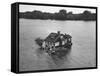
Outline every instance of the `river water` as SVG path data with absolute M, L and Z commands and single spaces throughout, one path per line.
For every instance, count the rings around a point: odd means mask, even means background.
M 19 24 L 19 38 L 20 42 L 19 47 L 19 70 L 22 71 L 26 71 L 43 70 L 60 69 L 77 68 L 94 67 L 96 66 L 96 48 L 95 44 L 96 40 L 95 36 L 96 22 L 94 21 L 66 21 L 48 20 L 40 20 L 24 19 L 20 19 Z M 39 37 L 41 38 L 45 38 L 46 37 L 52 32 L 58 32 L 56 31 L 61 31 L 61 33 L 67 33 L 71 35 L 72 37 L 72 42 L 73 44 L 71 50 L 67 53 L 62 58 L 52 57 L 47 54 L 47 53 L 42 50 L 40 50 L 38 45 L 36 44 L 34 40 Z

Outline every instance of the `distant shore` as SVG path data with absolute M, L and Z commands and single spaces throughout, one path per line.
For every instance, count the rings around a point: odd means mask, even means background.
M 92 13 L 89 11 L 84 11 L 83 13 L 75 14 L 71 13 L 73 12 L 68 12 L 67 14 L 66 10 L 62 10 L 64 9 L 60 10 L 59 12 L 54 13 L 42 12 L 37 10 L 33 11 L 29 12 L 31 11 L 25 12 L 19 12 L 19 18 L 30 19 L 35 19 L 48 20 L 48 19 L 51 20 L 80 20 L 89 21 L 96 20 L 96 13 Z

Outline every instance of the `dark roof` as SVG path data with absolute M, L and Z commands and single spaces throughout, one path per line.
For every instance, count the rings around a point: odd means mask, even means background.
M 49 37 L 46 37 L 45 41 L 52 42 L 57 42 L 60 38 L 60 36 L 63 36 L 65 38 L 71 38 L 71 36 L 67 34 L 63 35 L 65 34 L 52 33 L 51 33 L 47 36 Z
M 53 33 L 49 34 L 47 38 L 44 40 L 50 42 L 54 42 L 55 38 L 59 35 L 56 33 Z
M 65 34 L 64 37 L 67 38 L 71 38 L 73 37 L 68 34 Z

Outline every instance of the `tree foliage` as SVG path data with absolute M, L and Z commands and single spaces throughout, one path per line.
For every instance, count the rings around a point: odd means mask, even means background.
M 35 10 L 31 12 L 27 11 L 29 12 L 20 12 L 19 15 L 20 18 L 33 19 L 43 19 L 41 20 L 45 19 L 58 20 L 96 20 L 96 14 L 94 13 L 89 12 L 91 11 L 87 11 L 87 10 L 82 13 L 77 14 L 73 14 L 73 12 L 67 12 L 66 10 L 62 9 L 60 10 L 59 11 L 59 12 L 54 13 L 40 12 L 42 11 Z

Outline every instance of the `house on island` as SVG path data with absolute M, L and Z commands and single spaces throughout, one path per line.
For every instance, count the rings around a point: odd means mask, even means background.
M 50 33 L 44 40 L 42 44 L 43 49 L 49 50 L 53 50 L 58 47 L 64 47 L 71 46 L 72 45 L 71 40 L 72 42 L 71 38 L 73 38 L 69 35 L 65 33 L 66 34 L 61 34 L 59 30 L 57 33 Z

